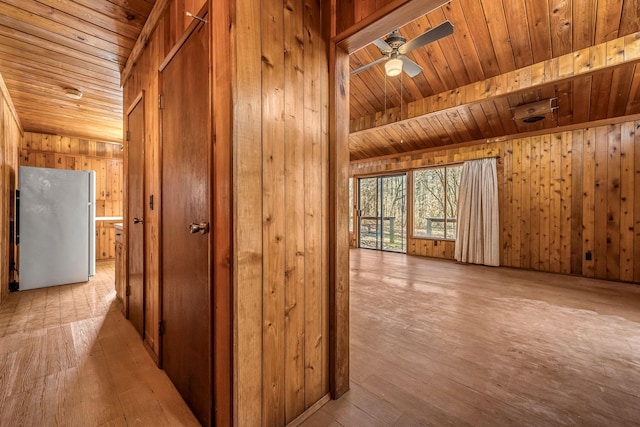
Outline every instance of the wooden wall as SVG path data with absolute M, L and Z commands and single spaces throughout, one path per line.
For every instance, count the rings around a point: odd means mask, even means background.
M 73 170 L 94 170 L 96 174 L 96 217 L 121 217 L 123 210 L 123 171 L 122 148 L 120 144 L 63 136 L 26 132 L 22 141 L 19 151 L 20 155 L 19 164 L 23 166 L 29 166 Z M 122 221 L 96 221 L 96 260 L 115 258 L 115 231 L 112 224 Z
M 234 424 L 239 426 L 284 425 L 327 396 L 329 391 L 328 290 L 328 125 L 328 79 L 327 46 L 322 30 L 319 1 L 298 0 L 284 3 L 273 0 L 254 0 L 215 4 L 211 18 L 213 43 L 215 163 L 220 161 L 221 144 L 232 144 L 233 189 L 233 201 L 227 205 L 234 224 L 233 241 L 219 243 L 233 245 L 234 343 Z M 187 7 L 171 2 L 124 84 L 124 110 L 142 91 L 145 99 L 145 191 L 156 200 L 156 210 L 145 212 L 146 240 L 146 283 L 145 325 L 157 325 L 159 318 L 159 208 L 162 201 L 160 191 L 160 129 L 158 105 L 159 65 L 181 34 L 182 11 Z M 145 330 L 152 350 L 159 354 L 157 330 Z M 216 266 L 229 261 L 213 259 Z
M 160 355 L 160 346 L 158 326 L 161 317 L 160 302 L 160 209 L 162 201 L 160 188 L 161 184 L 160 173 L 161 168 L 160 157 L 160 113 L 158 108 L 159 92 L 159 66 L 182 35 L 193 19 L 185 15 L 186 10 L 197 15 L 206 0 L 173 0 L 169 4 L 151 35 L 142 54 L 138 59 L 123 87 L 123 103 L 125 113 L 141 93 L 143 97 L 145 146 L 144 151 L 145 172 L 144 183 L 144 194 L 154 197 L 154 210 L 145 202 L 144 222 L 145 232 L 145 256 L 144 340 L 157 359 Z M 125 234 L 127 230 L 126 224 L 124 228 Z
M 231 39 L 240 41 L 232 52 L 235 61 L 234 173 L 234 189 L 235 255 L 234 260 L 236 328 L 236 360 L 235 421 L 238 426 L 281 426 L 291 421 L 329 393 L 328 287 L 328 117 L 328 82 L 327 43 L 322 34 L 320 2 L 298 0 L 283 2 L 272 0 L 236 1 L 236 25 L 232 26 Z
M 150 208 L 149 204 L 145 203 L 144 221 L 145 233 L 145 274 L 144 323 L 145 327 L 144 340 L 158 358 L 160 354 L 158 326 L 160 319 L 160 255 L 159 216 L 161 203 L 160 184 L 160 128 L 158 104 L 159 92 L 159 67 L 167 51 L 166 45 L 178 36 L 165 37 L 168 12 L 165 17 L 160 20 L 145 49 L 133 68 L 130 76 L 123 86 L 123 94 L 124 112 L 128 111 L 141 92 L 143 97 L 145 128 L 144 127 L 145 145 L 144 149 L 145 175 L 144 179 L 145 195 L 154 197 L 154 209 Z M 127 238 L 122 241 L 127 245 Z M 125 222 L 128 215 L 125 211 Z M 125 225 L 124 232 L 128 230 Z
M 572 274 L 605 279 L 635 282 L 640 282 L 640 122 L 630 121 L 601 126 L 458 148 L 454 148 L 352 164 L 352 173 L 356 175 L 388 172 L 499 155 L 498 170 L 500 185 L 501 265 L 532 270 Z M 409 239 L 408 254 L 453 258 L 453 242 L 440 242 L 436 247 L 432 239 Z
M 15 254 L 12 233 L 10 226 L 15 214 L 13 200 L 17 183 L 18 165 L 18 150 L 22 137 L 22 131 L 11 100 L 6 89 L 4 82 L 0 74 L 0 261 L 0 304 L 8 294 L 8 283 L 14 279 L 9 268 Z

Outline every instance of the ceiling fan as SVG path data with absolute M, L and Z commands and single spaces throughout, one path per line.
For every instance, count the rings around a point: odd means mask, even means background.
M 385 61 L 385 71 L 388 76 L 397 76 L 403 71 L 412 78 L 422 72 L 422 67 L 404 55 L 416 49 L 436 41 L 453 33 L 453 25 L 448 21 L 447 21 L 427 31 L 413 39 L 408 41 L 400 34 L 398 29 L 394 30 L 386 39 L 378 39 L 372 42 L 381 50 L 382 57 L 350 72 L 354 75 Z

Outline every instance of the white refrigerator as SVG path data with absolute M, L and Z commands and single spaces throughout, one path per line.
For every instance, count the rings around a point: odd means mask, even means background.
M 19 290 L 23 290 L 88 281 L 95 273 L 95 171 L 59 170 L 55 169 L 21 166 L 19 172 L 17 242 L 19 250 Z

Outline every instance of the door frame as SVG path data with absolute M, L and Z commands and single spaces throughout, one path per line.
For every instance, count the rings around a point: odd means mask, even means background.
M 209 65 L 208 81 L 202 83 L 209 88 L 208 94 L 209 116 L 208 131 L 210 142 L 210 150 L 207 154 L 211 179 L 209 189 L 210 228 L 209 251 L 211 322 L 210 328 L 212 332 L 211 346 L 212 424 L 222 426 L 233 425 L 233 362 L 234 358 L 233 343 L 233 228 L 232 170 L 233 136 L 233 71 L 230 59 L 232 41 L 228 30 L 231 14 L 229 2 L 206 2 L 196 16 L 205 17 L 209 40 Z M 200 23 L 199 19 L 194 19 L 176 43 L 159 66 L 158 90 L 162 88 L 162 71 Z M 163 165 L 162 150 L 162 113 L 158 124 L 160 131 L 159 169 L 159 181 L 161 186 Z M 162 279 L 162 268 L 159 272 L 159 315 L 161 320 L 163 310 Z M 159 335 L 159 366 L 162 367 L 163 337 Z M 158 228 L 162 229 L 162 210 L 158 203 Z M 159 259 L 162 264 L 162 234 L 159 233 Z M 162 187 L 161 189 L 158 202 L 162 204 Z
M 378 212 L 376 216 L 376 221 L 379 225 L 380 235 L 380 242 L 376 242 L 376 246 L 375 250 L 383 251 L 406 254 L 406 248 L 408 237 L 408 219 L 409 215 L 408 200 L 409 195 L 408 190 L 409 181 L 408 177 L 409 173 L 406 171 L 398 171 L 390 174 L 369 175 L 365 175 L 353 178 L 356 180 L 358 189 L 357 194 L 357 233 L 358 239 L 356 242 L 358 248 L 362 248 L 361 243 L 361 211 L 360 207 L 362 194 L 360 184 L 361 180 L 366 179 L 376 179 L 378 183 L 377 188 L 377 198 L 378 196 L 377 206 Z M 405 227 L 403 235 L 404 243 L 404 250 L 400 251 L 391 250 L 384 247 L 384 232 L 385 228 L 384 219 L 384 199 L 382 196 L 385 188 L 384 183 L 385 179 L 404 177 L 405 191 L 405 200 L 404 221 Z M 373 249 L 371 248 L 363 248 L 366 249 Z
M 126 110 L 125 115 L 126 119 L 124 128 L 126 145 L 123 145 L 124 152 L 123 177 L 123 233 L 126 239 L 123 239 L 125 274 L 125 294 L 123 297 L 123 310 L 127 319 L 129 319 L 129 299 L 126 290 L 129 286 L 129 248 L 130 224 L 129 199 L 130 195 L 129 190 L 129 141 L 127 137 L 129 130 L 129 116 L 141 103 L 144 130 L 146 118 L 144 101 L 145 91 L 141 90 Z M 146 305 L 146 294 L 147 266 L 145 254 L 147 250 L 146 231 L 146 222 L 142 223 L 143 228 L 142 232 L 143 240 L 143 266 L 142 281 L 143 285 L 142 294 L 142 306 L 143 310 L 142 319 L 142 339 L 145 343 Z M 145 183 L 146 179 L 146 169 L 145 152 L 146 144 L 143 139 L 142 146 L 142 151 L 143 165 L 141 173 L 143 178 L 142 183 L 142 189 L 143 211 L 146 218 L 146 205 L 144 202 L 147 196 L 147 191 Z
M 330 334 L 329 338 L 330 352 L 329 374 L 331 395 L 334 400 L 349 390 L 349 245 L 348 226 L 349 222 L 348 191 L 349 165 L 349 77 L 350 73 L 349 54 L 364 47 L 372 41 L 411 21 L 417 16 L 423 15 L 447 2 L 447 0 L 394 0 L 337 35 L 336 27 L 337 0 L 323 2 L 323 16 L 329 52 L 329 179 L 330 201 L 329 250 L 329 312 Z

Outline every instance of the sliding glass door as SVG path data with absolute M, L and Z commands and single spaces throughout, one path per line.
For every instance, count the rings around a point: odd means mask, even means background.
M 358 207 L 359 247 L 364 248 L 406 253 L 406 174 L 399 175 L 364 178 L 359 179 L 358 195 L 359 195 Z

